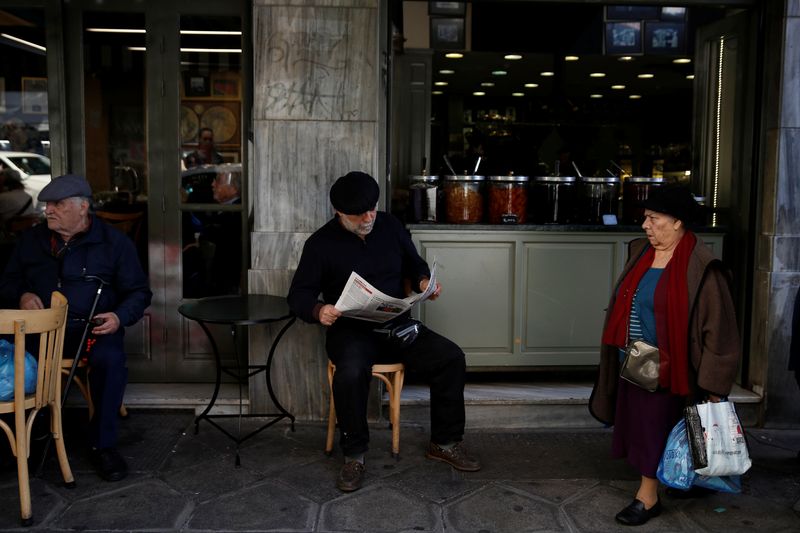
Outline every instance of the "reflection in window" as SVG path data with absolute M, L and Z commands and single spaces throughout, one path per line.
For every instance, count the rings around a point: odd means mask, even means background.
M 184 297 L 189 298 L 227 294 L 238 294 L 241 282 L 242 254 L 242 211 L 226 209 L 214 211 L 187 210 L 182 213 L 183 283 Z M 208 189 L 197 187 L 188 194 L 210 195 L 211 201 L 223 206 L 241 206 L 241 195 L 240 197 L 242 173 L 240 164 L 224 164 L 216 166 L 213 176 L 206 174 L 211 179 L 208 183 Z
M 0 11 L 0 111 L 0 223 L 0 256 L 0 269 L 4 264 L 18 232 L 37 222 L 45 206 L 37 201 L 38 193 L 51 179 L 48 104 L 48 85 L 46 63 L 46 38 L 43 9 L 30 8 L 5 8 Z

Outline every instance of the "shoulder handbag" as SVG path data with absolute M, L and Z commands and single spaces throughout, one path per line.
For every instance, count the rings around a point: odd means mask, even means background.
M 660 361 L 658 348 L 649 344 L 640 338 L 635 340 L 630 340 L 625 351 L 625 358 L 622 364 L 620 374 L 622 378 L 650 392 L 657 390 L 659 381 L 659 371 Z

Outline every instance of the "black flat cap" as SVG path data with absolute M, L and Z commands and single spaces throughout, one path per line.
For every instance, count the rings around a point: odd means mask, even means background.
M 350 215 L 357 215 L 375 209 L 379 196 L 379 186 L 373 177 L 363 172 L 353 171 L 337 179 L 330 190 L 330 201 L 334 208 L 339 212 Z
M 696 222 L 700 213 L 700 207 L 695 200 L 689 188 L 681 185 L 665 185 L 660 187 L 656 187 L 652 189 L 647 199 L 643 201 L 642 205 L 645 209 L 669 215 L 678 219 L 688 225 L 690 225 Z
M 91 187 L 83 176 L 70 174 L 54 178 L 41 191 L 38 196 L 38 200 L 44 202 L 57 202 L 63 199 L 71 197 L 84 197 L 91 198 L 92 194 Z

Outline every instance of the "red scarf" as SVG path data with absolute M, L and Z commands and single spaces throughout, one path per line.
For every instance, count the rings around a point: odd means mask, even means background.
M 697 240 L 692 231 L 687 231 L 679 242 L 656 287 L 654 307 L 660 358 L 659 383 L 661 387 L 669 389 L 673 394 L 684 395 L 689 394 L 688 371 L 688 314 L 689 310 L 687 272 L 688 262 Z M 628 341 L 628 323 L 633 297 L 641 279 L 651 266 L 655 255 L 655 250 L 649 245 L 619 285 L 617 295 L 602 337 L 602 343 L 624 348 Z

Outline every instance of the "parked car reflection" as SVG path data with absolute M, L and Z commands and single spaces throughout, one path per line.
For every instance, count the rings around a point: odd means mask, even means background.
M 29 194 L 33 199 L 38 211 L 43 212 L 45 204 L 38 202 L 38 193 L 51 181 L 51 174 L 50 159 L 42 155 L 29 152 L 20 152 L 0 151 L 0 164 L 4 168 L 8 168 L 18 172 L 20 179 L 24 186 L 25 192 Z

